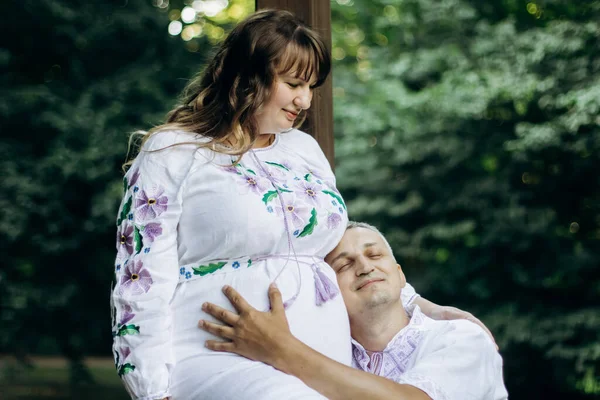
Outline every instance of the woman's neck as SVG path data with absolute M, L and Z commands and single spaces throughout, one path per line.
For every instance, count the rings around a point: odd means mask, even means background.
M 275 134 L 259 134 L 252 148 L 262 148 L 270 146 L 274 141 L 275 139 Z

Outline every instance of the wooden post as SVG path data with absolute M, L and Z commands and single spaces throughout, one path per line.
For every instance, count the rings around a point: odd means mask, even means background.
M 315 91 L 313 98 L 312 105 L 302 129 L 313 136 L 319 143 L 329 161 L 332 168 L 334 167 L 333 109 L 332 79 L 331 74 L 323 85 Z M 321 35 L 331 51 L 331 13 L 329 0 L 256 0 L 256 9 L 271 8 L 288 10 L 294 13 Z

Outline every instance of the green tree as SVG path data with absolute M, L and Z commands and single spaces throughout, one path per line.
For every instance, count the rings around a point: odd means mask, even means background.
M 122 189 L 121 166 L 125 159 L 129 134 L 137 129 L 146 129 L 161 122 L 187 80 L 199 70 L 208 51 L 231 22 L 245 14 L 252 5 L 247 1 L 230 1 L 234 15 L 220 14 L 202 21 L 205 33 L 187 42 L 167 33 L 170 19 L 177 20 L 184 2 L 173 1 L 170 9 L 161 1 L 139 0 L 116 1 L 24 0 L 3 4 L 0 19 L 3 29 L 0 46 L 0 123 L 3 133 L 0 143 L 1 192 L 0 243 L 3 259 L 0 274 L 0 353 L 11 352 L 22 356 L 28 353 L 62 353 L 73 361 L 73 380 L 88 380 L 80 361 L 84 355 L 97 354 L 110 355 L 110 313 L 108 303 L 115 249 L 115 220 Z
M 600 166 L 600 52 L 600 3 L 438 0 L 337 1 L 333 6 L 335 72 L 336 174 L 352 218 L 376 223 L 387 234 L 410 279 L 425 296 L 442 304 L 452 304 L 474 311 L 493 329 L 504 356 L 507 385 L 513 398 L 590 398 L 600 393 L 600 278 L 600 182 L 597 171 Z

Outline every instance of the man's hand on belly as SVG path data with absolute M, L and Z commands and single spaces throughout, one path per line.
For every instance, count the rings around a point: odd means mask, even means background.
M 281 293 L 273 283 L 269 288 L 268 294 L 271 304 L 271 310 L 267 312 L 261 312 L 252 307 L 236 290 L 229 286 L 223 287 L 223 292 L 239 314 L 236 314 L 212 303 L 204 303 L 201 309 L 226 325 L 200 320 L 198 325 L 201 329 L 227 340 L 223 341 L 210 340 L 206 341 L 205 346 L 210 349 L 216 351 L 235 353 L 250 359 L 267 363 L 285 372 L 286 366 L 284 352 L 292 346 L 297 340 L 291 333 L 286 316 Z

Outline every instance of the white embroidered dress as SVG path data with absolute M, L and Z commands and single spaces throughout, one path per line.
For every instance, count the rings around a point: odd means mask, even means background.
M 233 309 L 221 291 L 224 284 L 232 285 L 254 308 L 268 310 L 267 286 L 275 279 L 288 306 L 286 312 L 293 334 L 318 351 L 344 364 L 351 364 L 351 345 L 348 319 L 341 295 L 335 295 L 338 289 L 334 273 L 322 259 L 341 240 L 347 221 L 346 207 L 335 186 L 335 178 L 324 155 L 315 140 L 303 132 L 293 130 L 276 136 L 272 146 L 247 152 L 236 166 L 231 164 L 235 157 L 183 143 L 197 140 L 192 133 L 163 131 L 150 138 L 124 178 L 125 193 L 117 220 L 117 257 L 115 265 L 116 284 L 112 293 L 114 352 L 117 370 L 132 397 L 138 399 L 161 399 L 170 395 L 174 399 L 320 399 L 324 398 L 297 379 L 266 365 L 232 354 L 212 352 L 204 347 L 204 341 L 216 338 L 196 327 L 199 319 L 211 319 L 200 308 L 205 301 Z M 410 287 L 405 295 L 406 304 L 416 295 Z
M 357 342 L 353 339 L 353 367 L 381 376 L 402 384 L 408 384 L 418 388 L 424 392 L 433 400 L 506 400 L 508 396 L 503 380 L 502 369 L 502 359 L 488 335 L 478 326 L 466 320 L 436 321 L 429 318 L 420 311 L 417 305 L 410 308 L 412 316 L 408 325 L 393 338 L 382 352 L 368 352 Z

